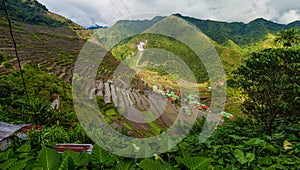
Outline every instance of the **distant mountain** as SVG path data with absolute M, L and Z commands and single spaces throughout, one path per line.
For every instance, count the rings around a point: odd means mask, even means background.
M 287 25 L 288 28 L 300 28 L 300 21 L 297 21 L 293 22 Z
M 231 22 L 233 23 L 215 21 L 207 20 L 203 20 L 181 15 L 182 14 L 173 14 L 176 16 L 182 18 L 191 23 L 195 25 L 204 33 L 215 41 L 220 44 L 226 44 L 230 40 L 237 44 L 241 46 L 247 45 L 266 39 L 268 33 L 274 34 L 280 31 L 285 29 L 289 29 L 293 27 L 300 29 L 300 21 L 295 22 L 287 25 L 275 23 L 262 18 L 259 18 L 247 24 L 239 22 Z
M 102 26 L 95 24 L 97 25 L 89 27 L 87 29 L 91 30 L 100 29 L 104 29 L 109 27 L 107 26 Z
M 219 44 L 224 45 L 228 45 L 228 41 L 230 40 L 234 43 L 240 46 L 248 45 L 262 41 L 266 39 L 268 34 L 275 34 L 280 31 L 285 29 L 296 28 L 300 29 L 300 21 L 296 21 L 287 25 L 275 23 L 271 21 L 261 18 L 256 19 L 246 24 L 241 22 L 224 22 L 208 20 L 203 20 L 191 17 L 185 16 L 180 15 L 182 14 L 175 14 L 173 15 L 183 19 L 196 26 L 204 33 L 213 40 Z M 156 17 L 151 20 L 135 20 L 137 21 L 129 20 L 125 20 L 117 22 L 111 29 L 114 29 L 115 34 L 121 35 L 120 37 L 128 36 L 134 33 L 138 33 L 142 32 L 146 29 L 163 19 L 165 17 Z M 100 34 L 106 35 L 107 30 L 101 30 Z M 99 37 L 102 42 L 106 42 L 109 40 L 102 39 Z M 111 46 L 112 41 L 107 43 Z M 109 32 L 111 33 L 114 31 L 110 30 Z M 121 40 L 117 38 L 116 41 Z
M 158 16 L 150 20 L 121 20 L 119 21 L 114 25 L 108 29 L 98 29 L 97 31 L 98 39 L 107 47 L 111 47 L 125 38 L 128 37 L 141 33 L 156 23 L 160 21 L 166 17 L 162 17 Z
M 32 63 L 53 74 L 68 81 L 71 79 L 73 67 L 79 53 L 92 31 L 88 30 L 66 18 L 50 12 L 45 6 L 34 0 L 6 0 L 9 14 L 12 21 L 13 30 L 18 46 L 21 63 Z M 279 24 L 263 19 L 257 19 L 247 24 L 239 22 L 235 22 L 231 23 L 207 20 L 203 20 L 185 16 L 178 14 L 173 14 L 183 19 L 196 26 L 211 39 L 213 44 L 218 52 L 228 72 L 242 63 L 242 50 L 243 46 L 249 46 L 256 43 L 259 48 L 269 34 L 274 34 L 284 29 L 295 27 L 300 29 L 300 20 L 287 25 Z M 98 39 L 107 47 L 112 48 L 125 39 L 141 33 L 167 17 L 158 16 L 150 20 L 123 20 L 119 21 L 113 26 L 109 28 L 102 27 L 97 25 L 90 28 L 98 32 Z M 0 52 L 5 53 L 8 57 L 8 61 L 15 66 L 13 69 L 8 69 L 0 65 L 0 75 L 6 74 L 17 69 L 17 64 L 7 22 L 4 11 L 4 6 L 0 2 Z

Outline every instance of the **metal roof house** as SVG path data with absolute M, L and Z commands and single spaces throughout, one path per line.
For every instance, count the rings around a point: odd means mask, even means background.
M 31 124 L 28 124 L 16 125 L 3 122 L 0 122 L 0 151 L 3 151 L 7 149 L 9 143 L 12 139 L 15 133 L 15 132 L 20 131 L 20 130 L 29 126 L 31 126 Z

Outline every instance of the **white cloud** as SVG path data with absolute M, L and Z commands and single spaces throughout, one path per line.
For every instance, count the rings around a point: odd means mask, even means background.
M 289 11 L 284 13 L 278 20 L 281 24 L 282 23 L 287 24 L 292 22 L 296 20 L 299 20 L 300 18 L 300 11 L 298 10 L 291 10 Z
M 62 0 L 58 1 L 48 0 L 38 0 L 42 3 L 51 11 L 55 12 L 71 19 L 84 26 L 90 26 L 95 24 L 104 25 L 112 24 L 117 20 L 124 16 L 128 16 L 132 14 L 139 14 L 128 18 L 141 19 L 145 19 L 144 17 L 150 18 L 160 14 L 163 15 L 168 15 L 178 13 L 202 19 L 211 19 L 223 21 L 234 21 L 249 22 L 257 18 L 263 18 L 282 23 L 287 23 L 296 20 L 300 20 L 299 15 L 300 3 L 296 0 L 249 0 L 245 1 L 239 0 Z M 142 15 L 146 13 L 148 15 Z

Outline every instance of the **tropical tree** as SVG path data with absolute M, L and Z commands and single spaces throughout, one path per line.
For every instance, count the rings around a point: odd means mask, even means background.
M 300 59 L 300 54 L 299 50 L 283 49 L 268 49 L 261 52 L 255 53 L 247 60 L 245 65 L 239 68 L 235 73 L 236 77 L 228 82 L 234 86 L 242 87 L 247 98 L 243 105 L 246 113 L 251 116 L 252 115 L 264 125 L 266 131 L 271 135 L 276 126 L 276 128 L 286 128 L 292 125 L 298 124 L 297 119 L 299 120 L 300 98 L 300 83 L 299 85 L 300 73 L 299 67 Z
M 300 42 L 300 38 L 298 30 L 294 28 L 293 28 L 289 30 L 284 30 L 278 33 L 276 39 L 275 37 L 275 42 L 282 44 L 283 44 L 284 47 L 291 47 L 293 44 L 298 43 Z

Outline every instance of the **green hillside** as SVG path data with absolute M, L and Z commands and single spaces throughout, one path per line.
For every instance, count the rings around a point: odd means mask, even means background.
M 48 11 L 47 8 L 36 1 L 9 0 L 6 4 L 8 9 L 8 13 L 12 23 L 13 32 L 17 45 L 19 56 L 22 64 L 29 63 L 37 65 L 42 69 L 67 81 L 71 81 L 73 67 L 79 53 L 90 33 L 91 32 L 68 19 Z M 0 11 L 0 52 L 6 56 L 7 62 L 11 64 L 10 68 L 3 65 L 0 66 L 0 76 L 11 72 L 17 69 L 17 62 L 9 29 L 8 22 L 6 18 L 2 2 L 0 5 L 1 10 Z
M 142 33 L 142 32 L 150 27 L 164 18 L 165 17 L 158 17 L 160 16 L 156 17 L 151 20 L 132 20 L 134 21 L 126 20 L 121 20 L 116 23 L 111 27 L 108 30 L 107 28 L 103 29 L 97 29 L 97 37 L 100 41 L 102 43 L 106 46 L 104 47 L 110 48 L 118 43 L 125 38 L 131 37 L 132 36 L 136 34 Z
M 300 29 L 299 21 L 294 22 L 287 25 L 279 24 L 260 18 L 252 21 L 247 24 L 239 22 L 235 22 L 231 23 L 215 21 L 207 20 L 203 20 L 181 15 L 179 13 L 174 15 L 184 19 L 195 25 L 202 31 L 211 38 L 219 44 L 226 45 L 228 40 L 232 40 L 232 41 L 240 46 L 246 46 L 259 41 L 265 40 L 268 33 L 275 34 L 280 31 L 285 29 L 289 29 L 294 27 Z
M 83 28 L 77 24 L 76 24 L 70 20 L 53 13 L 49 12 L 47 8 L 43 5 L 39 3 L 35 0 L 7 0 L 6 2 L 7 8 L 9 12 L 10 18 L 15 21 L 25 22 L 26 23 L 36 25 L 41 25 L 53 27 L 66 26 L 72 26 L 77 28 L 75 29 L 79 29 L 82 30 Z M 4 7 L 2 3 L 0 5 L 0 11 L 4 11 Z M 1 17 L 4 16 L 4 12 L 2 12 L 0 14 Z

